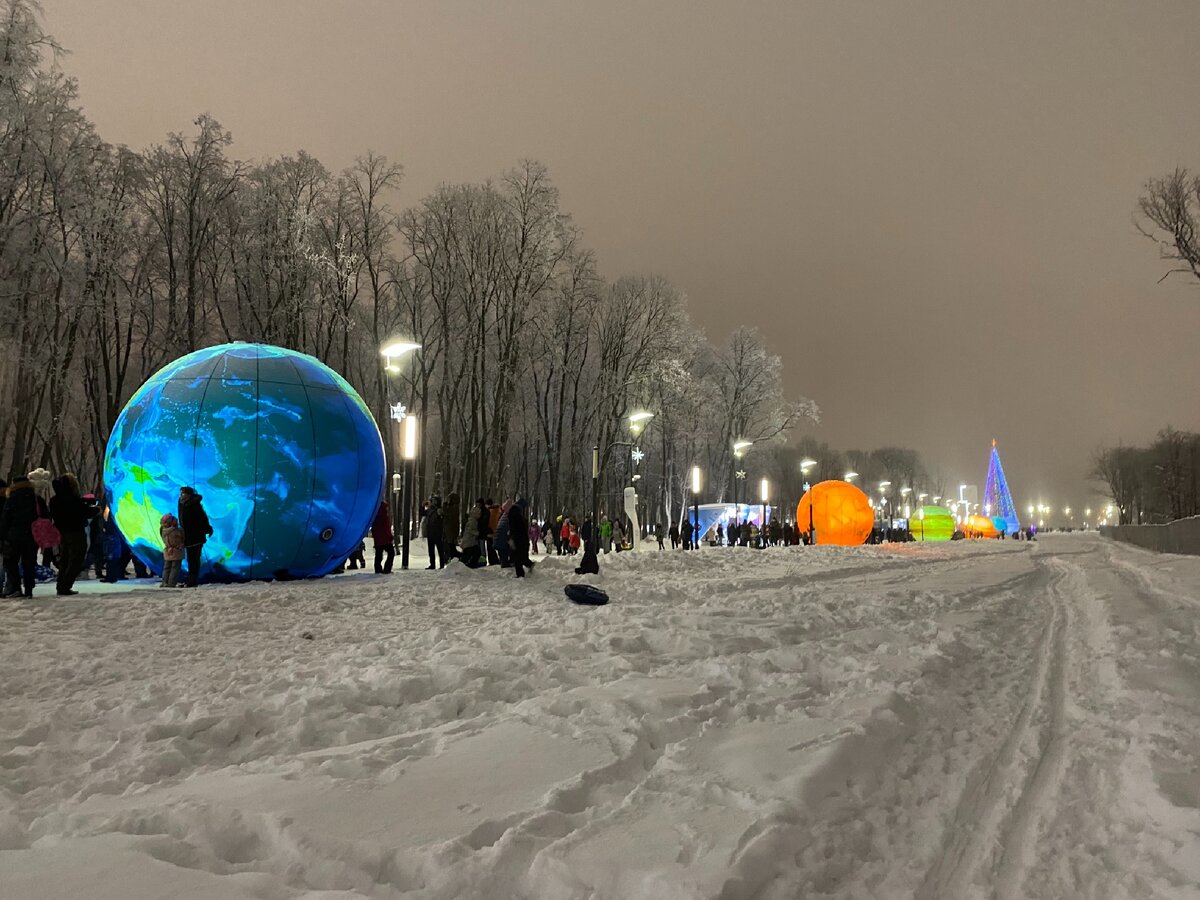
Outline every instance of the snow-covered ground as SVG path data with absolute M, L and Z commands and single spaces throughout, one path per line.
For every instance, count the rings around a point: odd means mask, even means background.
M 1200 558 L 1157 556 L 1089 535 L 1044 536 L 1041 541 L 624 554 L 605 558 L 599 579 L 614 601 L 607 608 L 577 608 L 562 597 L 574 560 L 547 559 L 523 582 L 500 570 L 346 576 L 304 583 L 94 594 L 0 604 L 0 898 L 23 898 L 724 898 L 1200 898 Z

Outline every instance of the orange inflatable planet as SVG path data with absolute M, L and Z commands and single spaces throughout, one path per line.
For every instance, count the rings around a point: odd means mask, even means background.
M 971 515 L 964 520 L 960 527 L 967 538 L 995 538 L 999 533 L 992 519 L 981 515 Z
M 813 526 L 818 544 L 849 546 L 860 545 L 870 536 L 874 522 L 874 511 L 870 505 L 867 496 L 858 488 L 848 482 L 837 480 L 828 480 L 815 485 L 803 496 L 798 505 L 796 522 L 801 530 L 807 530 L 810 522 L 810 506 Z

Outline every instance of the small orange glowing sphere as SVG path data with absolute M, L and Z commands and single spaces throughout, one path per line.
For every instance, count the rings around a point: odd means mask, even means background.
M 849 546 L 860 545 L 870 536 L 874 522 L 874 512 L 866 495 L 857 487 L 847 482 L 838 480 L 829 480 L 814 485 L 801 499 L 797 508 L 797 525 L 802 530 L 807 530 L 811 519 L 818 544 Z

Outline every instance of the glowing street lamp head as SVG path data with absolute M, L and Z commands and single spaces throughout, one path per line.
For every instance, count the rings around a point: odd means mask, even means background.
M 701 473 L 699 465 L 693 465 L 691 472 L 691 480 L 692 492 L 697 495 L 700 493 L 701 483 Z
M 736 456 L 740 458 L 748 448 L 755 442 L 743 439 L 736 441 L 733 445 L 733 450 Z
M 401 440 L 402 448 L 401 453 L 406 460 L 415 460 L 416 456 L 416 415 L 405 415 L 402 427 Z
M 853 471 L 849 471 L 844 474 L 844 480 L 851 484 L 854 478 L 858 477 L 859 473 Z
M 631 431 L 636 435 L 640 432 L 648 420 L 654 417 L 654 413 L 642 410 L 631 413 L 627 418 L 630 424 Z
M 879 484 L 879 489 L 881 493 L 886 492 L 886 489 L 891 485 L 891 481 L 881 481 Z
M 918 494 L 918 500 L 921 501 L 925 500 L 928 496 L 928 494 L 923 492 Z
M 762 478 L 760 486 L 762 503 L 767 503 L 769 498 L 769 486 L 767 478 Z
M 407 353 L 421 349 L 421 344 L 409 341 L 401 340 L 393 340 L 380 348 L 381 355 L 388 358 L 400 357 Z
M 807 459 L 802 460 L 800 464 L 801 472 L 803 473 L 813 466 L 817 465 L 817 461 L 810 458 L 805 458 Z

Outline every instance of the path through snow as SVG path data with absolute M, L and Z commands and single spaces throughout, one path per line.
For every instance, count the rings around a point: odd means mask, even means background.
M 623 898 L 1200 898 L 1200 559 L 1151 555 L 1088 535 L 1050 536 L 1038 542 L 625 554 L 603 560 L 609 607 L 577 609 L 561 597 L 570 562 L 548 558 L 524 584 L 497 570 L 344 577 L 314 582 L 49 598 L 0 606 L 0 897 Z

